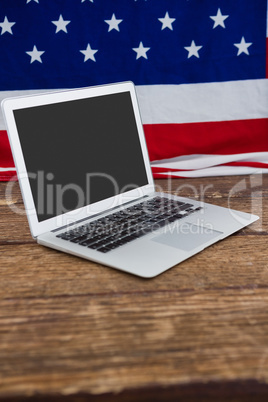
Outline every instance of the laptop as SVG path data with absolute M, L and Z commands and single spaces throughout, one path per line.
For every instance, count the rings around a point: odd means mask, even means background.
M 4 99 L 2 106 L 23 199 L 32 236 L 41 245 L 75 255 L 119 270 L 146 278 L 158 275 L 209 246 L 257 220 L 257 216 L 156 191 L 151 169 L 134 84 L 130 82 Z

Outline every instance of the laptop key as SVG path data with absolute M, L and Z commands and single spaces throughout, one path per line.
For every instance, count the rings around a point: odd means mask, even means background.
M 192 207 L 194 205 L 190 204 L 186 204 L 188 203 L 185 204 L 178 207 L 178 211 L 182 211 L 187 210 L 187 209 Z
M 99 243 L 98 242 L 91 244 L 87 245 L 88 248 L 95 249 L 97 249 L 101 246 L 97 244 Z
M 88 238 L 90 239 L 86 240 L 85 240 L 79 243 L 80 245 L 84 246 L 89 247 L 89 246 L 94 244 L 97 243 L 97 240 L 93 239 Z
M 71 239 L 73 239 L 78 235 L 72 234 L 74 233 L 64 232 L 66 233 L 62 233 L 56 236 L 56 237 L 66 240 L 71 241 Z
M 104 253 L 106 253 L 110 251 L 111 251 L 111 249 L 107 247 L 104 246 L 100 248 L 96 251 L 98 251 Z

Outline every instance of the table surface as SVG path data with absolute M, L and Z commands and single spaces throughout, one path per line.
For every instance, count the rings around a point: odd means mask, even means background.
M 267 250 L 268 228 L 268 176 L 256 175 L 194 179 L 156 180 L 157 187 L 167 192 L 260 215 L 260 220 L 153 279 L 144 279 L 38 245 L 31 237 L 23 205 L 18 183 L 0 183 L 0 400 L 17 400 L 98 401 L 128 401 L 229 400 L 268 400 L 268 254 Z

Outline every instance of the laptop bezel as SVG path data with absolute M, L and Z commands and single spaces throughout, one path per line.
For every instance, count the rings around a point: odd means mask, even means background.
M 110 84 L 99 86 L 51 92 L 12 98 L 4 99 L 1 104 L 5 120 L 11 148 L 28 220 L 32 236 L 35 238 L 42 234 L 59 228 L 110 209 L 138 199 L 154 192 L 154 183 L 141 118 L 134 84 L 131 82 L 124 82 L 122 83 Z M 14 116 L 14 111 L 18 109 L 22 109 L 30 107 L 46 105 L 68 101 L 113 94 L 121 92 L 129 92 L 131 97 L 144 163 L 148 181 L 148 184 L 137 189 L 113 196 L 109 198 L 57 216 L 41 222 L 39 222 L 30 185 L 29 177 L 26 167 L 17 127 Z

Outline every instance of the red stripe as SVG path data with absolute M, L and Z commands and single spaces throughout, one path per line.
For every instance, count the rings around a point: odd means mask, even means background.
M 17 181 L 17 176 L 15 172 L 13 171 L 7 171 L 5 172 L 0 172 L 0 181 Z
M 180 169 L 172 168 L 152 167 L 152 171 L 154 175 L 155 174 L 162 172 L 176 172 L 183 171 L 181 172 L 188 171 L 192 171 L 196 169 Z
M 0 167 L 3 168 L 14 168 L 14 163 L 11 151 L 7 134 L 7 132 L 3 130 L 0 130 Z M 0 181 L 3 181 L 16 180 L 16 175 L 14 171 L 3 171 L 5 172 L 0 172 Z
M 7 134 L 7 132 L 3 130 L 0 130 L 0 167 L 4 168 L 9 167 L 14 167 L 14 164 L 12 155 L 11 151 Z
M 198 123 L 164 124 L 144 125 L 144 129 L 150 158 L 151 161 L 171 158 L 183 155 L 198 154 L 216 154 L 221 155 L 268 151 L 268 119 L 254 119 L 252 120 L 246 120 Z
M 165 179 L 170 178 L 168 179 L 172 178 L 177 179 L 181 178 L 184 179 L 186 178 L 183 176 L 174 175 L 170 174 L 163 174 L 153 173 L 153 178 L 156 179 Z
M 226 166 L 234 166 L 249 167 L 258 168 L 263 169 L 261 168 L 268 169 L 268 163 L 256 162 L 230 162 L 232 163 L 227 163 L 223 165 Z

